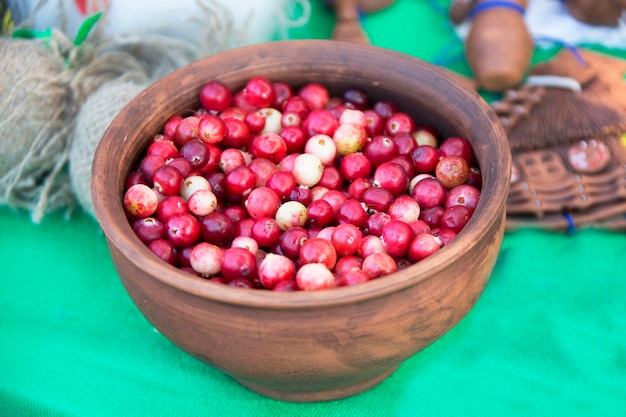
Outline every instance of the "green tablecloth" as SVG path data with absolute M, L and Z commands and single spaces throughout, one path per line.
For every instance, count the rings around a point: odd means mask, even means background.
M 95 220 L 78 210 L 67 220 L 62 212 L 50 215 L 39 225 L 33 224 L 28 214 L 1 207 L 0 220 L 0 416 L 158 416 L 162 415 L 259 416 L 518 416 L 626 416 L 626 234 L 589 230 L 566 234 L 527 229 L 507 234 L 490 282 L 474 309 L 449 333 L 421 353 L 406 361 L 391 377 L 372 390 L 350 398 L 322 403 L 294 404 L 267 399 L 244 388 L 220 372 L 189 357 L 152 328 L 128 298 L 113 267 L 104 238 Z M 374 44 L 402 51 L 432 62 L 444 58 L 460 72 L 468 72 L 464 60 L 450 60 L 460 47 L 443 13 L 427 1 L 399 0 L 394 7 L 366 18 L 365 23 Z M 308 26 L 293 32 L 292 37 L 328 38 L 333 16 L 318 3 L 313 3 L 314 17 Z

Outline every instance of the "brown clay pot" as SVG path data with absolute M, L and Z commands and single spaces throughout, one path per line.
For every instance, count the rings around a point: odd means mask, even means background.
M 623 11 L 626 10 L 626 1 L 622 0 L 568 0 L 564 3 L 572 16 L 579 21 L 590 25 L 614 27 L 618 26 Z
M 401 363 L 441 337 L 461 320 L 477 301 L 487 284 L 500 249 L 504 231 L 505 199 L 509 188 L 511 163 L 507 140 L 494 112 L 475 92 L 463 87 L 444 71 L 410 56 L 372 46 L 325 40 L 305 40 L 261 44 L 227 51 L 198 61 L 163 78 L 133 99 L 106 130 L 95 155 L 92 174 L 92 192 L 95 212 L 106 237 L 114 265 L 130 297 L 148 320 L 167 338 L 194 357 L 230 375 L 246 387 L 266 396 L 289 401 L 316 401 L 340 398 L 367 390 L 387 378 Z M 157 258 L 133 233 L 122 207 L 124 179 L 155 133 L 160 132 L 167 118 L 199 107 L 198 93 L 202 85 L 212 79 L 219 79 L 234 89 L 242 88 L 247 80 L 258 75 L 289 83 L 296 87 L 310 81 L 322 82 L 335 94 L 349 87 L 361 88 L 375 100 L 391 100 L 418 119 L 436 126 L 444 136 L 460 135 L 470 139 L 483 174 L 483 194 L 471 221 L 456 239 L 434 255 L 406 269 L 360 285 L 315 292 L 274 293 L 270 291 L 233 288 L 186 274 Z
M 480 12 L 474 18 L 465 43 L 465 50 L 468 63 L 480 88 L 490 91 L 501 92 L 519 85 L 523 79 L 528 69 L 534 48 L 534 43 L 525 22 L 522 14 L 515 10 L 502 7 L 497 7 Z M 525 8 L 528 0 L 511 0 L 511 2 Z M 479 0 L 474 3 L 478 5 L 489 0 Z

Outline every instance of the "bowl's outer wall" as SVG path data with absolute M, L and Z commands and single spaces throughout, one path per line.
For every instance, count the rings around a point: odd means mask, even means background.
M 233 50 L 196 62 L 159 81 L 135 98 L 113 122 L 103 137 L 94 159 L 92 182 L 92 192 L 96 214 L 105 233 L 116 269 L 130 296 L 147 319 L 172 342 L 194 356 L 243 381 L 286 391 L 320 391 L 356 383 L 387 371 L 439 338 L 463 318 L 482 293 L 497 259 L 504 231 L 505 201 L 510 179 L 510 156 L 503 130 L 492 111 L 475 92 L 465 89 L 443 71 L 409 56 L 373 47 L 330 41 L 285 41 Z M 336 93 L 348 87 L 358 87 L 375 99 L 390 100 L 419 121 L 427 122 L 438 128 L 444 136 L 459 135 L 471 140 L 483 173 L 483 189 L 479 206 L 467 227 L 452 243 L 433 256 L 391 276 L 359 286 L 313 293 L 276 294 L 258 290 L 233 289 L 186 275 L 156 258 L 133 234 L 120 203 L 125 177 L 154 134 L 160 132 L 167 117 L 198 109 L 198 93 L 203 83 L 217 78 L 235 89 L 241 88 L 247 80 L 258 75 L 289 83 L 296 87 L 310 81 L 320 82 Z

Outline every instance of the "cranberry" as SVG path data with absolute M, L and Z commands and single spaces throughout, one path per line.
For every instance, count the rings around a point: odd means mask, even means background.
M 370 280 L 371 276 L 365 271 L 361 269 L 353 269 L 348 271 L 340 277 L 338 286 L 351 286 L 364 283 Z
M 287 152 L 290 154 L 299 153 L 303 153 L 306 143 L 306 136 L 304 131 L 302 127 L 298 126 L 286 126 L 278 133 L 283 139 L 287 148 Z
M 224 214 L 234 223 L 236 224 L 242 220 L 248 218 L 247 210 L 243 207 L 238 205 L 232 205 L 225 208 L 222 212 Z
M 324 166 L 329 166 L 333 164 L 337 153 L 335 142 L 331 137 L 325 134 L 317 134 L 310 137 L 306 142 L 304 152 L 316 155 L 320 160 Z
M 462 156 L 450 155 L 442 157 L 437 165 L 435 173 L 436 177 L 448 188 L 453 188 L 459 185 L 466 183 L 469 177 L 469 166 L 467 162 Z
M 166 231 L 168 239 L 174 244 L 179 247 L 188 246 L 194 244 L 200 236 L 200 225 L 197 219 L 192 215 L 188 213 L 182 213 L 171 216 L 166 222 Z
M 339 277 L 351 270 L 359 269 L 360 271 L 362 264 L 362 260 L 359 256 L 353 255 L 346 255 L 348 256 L 343 256 L 338 259 L 335 266 L 334 271 Z
M 140 172 L 148 183 L 150 186 L 153 182 L 153 176 L 155 171 L 160 167 L 166 164 L 166 160 L 162 156 L 156 155 L 146 155 L 140 162 L 138 168 L 138 172 Z
M 220 159 L 220 169 L 226 174 L 227 174 L 236 168 L 240 166 L 246 165 L 245 157 L 242 151 L 238 149 L 232 148 L 226 148 L 222 153 Z
M 370 255 L 364 258 L 363 262 L 362 269 L 369 274 L 372 279 L 391 274 L 398 269 L 396 261 L 388 254 L 384 253 L 377 252 Z
M 256 187 L 266 186 L 268 180 L 272 175 L 278 171 L 278 166 L 273 162 L 267 159 L 263 158 L 255 158 L 250 162 L 248 166 L 254 174 L 256 178 Z
M 324 187 L 330 190 L 338 190 L 343 189 L 344 183 L 344 177 L 341 173 L 340 169 L 334 166 L 326 166 L 323 170 L 322 175 L 318 183 L 318 186 Z
M 246 97 L 250 103 L 259 108 L 270 107 L 276 99 L 276 94 L 273 83 L 265 77 L 252 77 L 247 83 L 244 89 Z
M 274 217 L 281 203 L 280 197 L 269 187 L 259 187 L 252 190 L 245 201 L 245 207 L 251 217 L 257 219 L 263 217 Z
M 396 144 L 398 151 L 398 155 L 406 155 L 410 156 L 415 149 L 418 145 L 412 135 L 408 134 L 400 134 L 393 137 L 392 139 Z
M 384 129 L 384 120 L 382 116 L 374 110 L 370 109 L 367 109 L 363 111 L 366 118 L 366 130 L 369 137 L 371 137 L 382 134 Z
M 225 280 L 230 281 L 237 279 L 241 279 L 252 280 L 256 278 L 257 274 L 257 263 L 255 255 L 246 249 L 237 247 L 232 247 L 223 251 L 223 253 L 220 267 L 221 275 Z
M 296 182 L 294 177 L 290 172 L 278 171 L 272 174 L 266 181 L 265 186 L 266 186 L 274 191 L 283 202 L 288 199 L 292 191 L 296 186 Z
M 220 273 L 221 264 L 223 256 L 223 249 L 213 244 L 205 242 L 200 242 L 194 246 L 189 257 L 190 264 L 192 268 L 203 276 L 208 277 Z M 225 279 L 223 282 L 226 283 Z
M 332 136 L 336 146 L 337 153 L 344 156 L 352 153 L 359 152 L 362 150 L 367 140 L 367 133 L 364 127 L 360 125 L 352 123 L 345 123 L 339 125 Z
M 193 167 L 189 161 L 183 157 L 178 157 L 167 161 L 167 165 L 176 168 L 182 175 L 185 178 L 191 175 L 193 171 Z
M 391 216 L 385 212 L 378 212 L 371 214 L 368 218 L 366 222 L 365 229 L 369 235 L 380 236 L 382 233 L 382 227 L 386 224 L 391 220 Z
M 177 157 L 179 152 L 178 148 L 176 146 L 172 140 L 160 140 L 151 143 L 147 150 L 147 155 L 153 155 L 161 157 L 164 161 L 170 159 Z
M 398 111 L 397 106 L 393 103 L 388 101 L 379 101 L 374 104 L 373 109 L 375 111 L 379 114 L 386 119 L 390 117 Z
M 202 241 L 224 247 L 229 245 L 235 236 L 235 225 L 226 215 L 218 211 L 214 211 L 200 219 L 200 233 Z
M 366 178 L 356 178 L 348 187 L 347 193 L 350 199 L 354 199 L 361 200 L 363 195 L 366 190 L 372 186 L 371 182 Z
M 169 138 L 173 138 L 175 134 L 178 125 L 183 118 L 183 117 L 179 115 L 175 115 L 171 117 L 170 117 L 166 123 L 165 124 L 163 130 L 163 134 Z
M 172 265 L 176 266 L 178 258 L 177 249 L 175 245 L 169 240 L 165 239 L 157 239 L 149 243 L 148 247 L 153 253 L 166 262 Z
M 248 112 L 244 118 L 244 121 L 248 127 L 251 134 L 258 134 L 266 128 L 266 120 L 267 118 L 263 111 L 258 110 L 256 111 Z
M 165 222 L 171 217 L 176 214 L 187 213 L 189 212 L 188 204 L 184 198 L 178 195 L 172 195 L 159 202 L 156 211 L 156 215 L 161 221 Z
M 282 282 L 292 282 L 296 274 L 294 263 L 288 258 L 284 256 L 270 253 L 261 261 L 258 271 L 259 279 L 264 288 L 273 289 Z
M 368 178 L 371 172 L 372 166 L 369 158 L 364 154 L 360 152 L 356 152 L 344 156 L 340 162 L 340 169 L 342 174 L 346 180 L 351 181 L 361 178 Z
M 279 109 L 283 107 L 285 102 L 290 98 L 294 96 L 294 92 L 291 86 L 283 81 L 278 81 L 273 82 L 275 94 L 275 99 L 272 107 Z
M 387 210 L 387 212 L 392 219 L 396 220 L 400 220 L 408 224 L 419 219 L 421 208 L 417 201 L 413 198 L 407 195 L 400 195 L 391 204 Z
M 231 246 L 232 248 L 236 247 L 245 249 L 256 255 L 259 249 L 258 242 L 249 236 L 245 236 L 239 235 L 232 240 Z
M 280 292 L 291 292 L 299 290 L 299 289 L 296 282 L 294 278 L 293 280 L 288 280 L 280 281 L 273 289 L 273 291 Z
M 310 188 L 302 186 L 297 186 L 291 191 L 288 199 L 293 201 L 297 201 L 307 206 L 313 201 L 312 196 L 312 192 Z
M 470 209 L 465 206 L 457 205 L 446 208 L 443 212 L 441 218 L 441 227 L 453 230 L 454 232 L 459 233 L 465 226 L 468 222 L 470 218 L 472 213 Z
M 429 128 L 421 126 L 414 131 L 412 135 L 414 139 L 419 146 L 424 145 L 428 145 L 437 148 L 438 146 L 438 140 L 435 131 Z
M 462 205 L 468 207 L 472 212 L 476 209 L 480 196 L 480 191 L 475 186 L 467 184 L 461 184 L 448 191 L 443 207 L 447 208 L 456 205 Z
M 430 233 L 432 230 L 429 225 L 424 221 L 419 219 L 413 221 L 409 223 L 413 231 L 413 234 L 416 235 L 423 233 Z
M 440 144 L 439 149 L 442 157 L 448 156 L 452 155 L 459 156 L 465 159 L 468 164 L 470 164 L 473 157 L 473 153 L 471 145 L 469 141 L 464 138 L 456 136 L 453 136 L 446 139 Z
M 415 123 L 411 116 L 405 113 L 401 112 L 396 112 L 387 119 L 385 125 L 385 131 L 388 135 L 393 136 L 400 134 L 411 134 L 415 129 Z
M 446 245 L 452 241 L 456 236 L 457 234 L 454 230 L 445 228 L 444 229 L 438 228 L 439 229 L 435 229 L 431 230 L 431 234 L 439 239 L 442 247 Z
M 247 196 L 253 189 L 256 185 L 257 178 L 252 170 L 247 166 L 243 165 L 237 167 L 226 175 L 225 180 L 225 188 L 227 193 L 239 196 Z
M 207 163 L 200 171 L 204 174 L 209 174 L 207 173 L 218 171 L 220 168 L 220 164 L 219 166 L 222 150 L 220 147 L 213 144 L 207 144 L 207 148 L 209 149 L 209 159 Z
M 384 162 L 374 171 L 374 180 L 373 185 L 384 188 L 391 192 L 395 196 L 402 194 L 407 190 L 409 180 L 407 172 L 398 164 L 391 162 Z
M 334 220 L 335 214 L 334 210 L 330 203 L 324 199 L 320 199 L 311 202 L 306 209 L 307 211 L 307 221 L 309 225 L 314 226 L 320 227 L 324 227 L 330 224 Z
M 297 95 L 303 99 L 307 105 L 308 108 L 312 110 L 321 109 L 325 108 L 328 104 L 330 95 L 326 87 L 321 84 L 313 82 L 310 82 L 302 87 L 298 90 Z
M 225 129 L 225 134 L 221 143 L 224 146 L 230 148 L 242 148 L 249 144 L 251 134 L 248 125 L 242 120 L 233 117 L 224 119 Z
M 321 263 L 325 265 L 327 269 L 332 270 L 336 264 L 337 258 L 337 254 L 335 249 L 330 240 L 318 237 L 307 239 L 301 246 L 299 257 L 299 262 L 303 265 L 313 263 Z
M 299 155 L 295 158 L 293 168 L 291 172 L 295 179 L 297 184 L 303 186 L 312 187 L 316 185 L 322 177 L 324 166 L 318 157 L 312 154 L 303 153 Z
M 379 236 L 371 235 L 365 235 L 362 239 L 358 251 L 358 255 L 363 259 L 374 253 L 387 253 L 386 249 L 382 242 L 381 238 Z
M 282 109 L 283 114 L 288 113 L 292 113 L 297 114 L 303 121 L 308 114 L 312 110 L 308 106 L 306 102 L 302 97 L 296 96 L 292 96 L 286 100 Z
M 394 200 L 393 194 L 389 191 L 383 188 L 375 187 L 371 187 L 364 191 L 361 201 L 367 206 L 369 211 L 376 212 L 386 212 L 392 204 Z
M 307 208 L 302 203 L 295 201 L 288 201 L 281 204 L 275 214 L 275 219 L 281 230 L 287 230 L 293 227 L 300 227 L 304 226 L 307 220 Z
M 208 144 L 216 144 L 222 142 L 226 134 L 226 124 L 223 119 L 216 115 L 206 114 L 200 118 L 198 125 L 198 135 L 202 141 Z
M 369 99 L 367 94 L 363 91 L 359 89 L 353 88 L 349 88 L 343 92 L 342 99 L 343 97 L 344 102 L 351 104 L 355 109 L 365 110 L 369 105 Z
M 180 120 L 172 137 L 176 146 L 180 148 L 183 145 L 187 142 L 194 139 L 199 139 L 198 129 L 200 118 L 199 116 L 187 116 Z
M 204 216 L 212 212 L 217 208 L 218 202 L 216 197 L 213 192 L 207 189 L 202 189 L 195 192 L 189 197 L 188 202 L 189 211 L 193 214 L 197 216 Z
M 352 108 L 346 108 L 341 113 L 338 118 L 339 120 L 339 124 L 353 123 L 361 126 L 367 130 L 367 119 L 364 112 L 360 110 Z
M 132 224 L 132 228 L 135 233 L 138 237 L 144 244 L 148 244 L 153 241 L 159 239 L 165 238 L 165 224 L 157 218 L 153 217 L 147 217 L 145 218 L 141 218 L 134 220 Z
M 398 147 L 394 140 L 387 136 L 383 135 L 377 135 L 367 142 L 364 147 L 363 152 L 370 161 L 372 166 L 376 168 L 384 162 L 388 161 L 398 154 Z
M 201 89 L 199 95 L 200 103 L 206 110 L 218 112 L 222 111 L 231 105 L 232 99 L 232 93 L 229 87 L 220 81 L 212 80 L 205 84 Z
M 156 212 L 159 202 L 156 192 L 151 188 L 142 184 L 137 184 L 130 187 L 126 192 L 124 196 L 124 206 L 129 213 L 136 218 L 145 218 L 151 216 Z
M 346 223 L 350 223 L 360 228 L 364 227 L 366 224 L 368 216 L 366 211 L 363 205 L 360 201 L 353 199 L 347 199 L 343 205 L 339 209 L 336 216 L 336 219 L 339 224 Z
M 240 121 L 244 121 L 247 111 L 242 108 L 235 106 L 231 107 L 229 107 L 223 111 L 218 114 L 218 116 L 222 119 L 234 118 L 240 120 Z
M 316 109 L 307 114 L 302 123 L 302 127 L 306 135 L 309 137 L 319 134 L 324 134 L 332 137 L 339 126 L 339 122 L 336 116 L 331 111 L 324 109 Z
M 296 283 L 299 289 L 307 291 L 314 290 L 321 290 L 335 287 L 335 278 L 332 272 L 322 263 L 310 263 L 308 264 L 302 265 L 296 274 Z
M 406 223 L 402 221 L 392 219 L 386 224 L 382 228 L 381 240 L 388 254 L 395 258 L 402 258 L 407 254 L 410 243 L 413 238 L 413 232 L 410 226 Z
M 181 156 L 189 161 L 194 169 L 201 169 L 209 162 L 210 156 L 210 151 L 206 144 L 200 140 L 193 140 L 186 143 L 181 147 L 180 152 L 180 156 Z
M 447 193 L 447 189 L 439 179 L 435 178 L 425 178 L 417 183 L 413 188 L 411 195 L 416 201 L 420 207 L 426 209 L 437 206 L 442 206 L 446 199 Z
M 441 219 L 443 214 L 444 208 L 440 206 L 435 206 L 430 208 L 421 210 L 419 219 L 425 222 L 432 228 L 436 228 L 441 226 Z
M 294 260 L 299 258 L 300 250 L 303 244 L 308 238 L 308 232 L 304 228 L 300 227 L 294 227 L 286 230 L 280 235 L 278 243 L 283 254 L 289 258 Z
M 331 242 L 335 248 L 336 251 L 339 256 L 353 255 L 357 252 L 360 246 L 362 235 L 361 230 L 352 224 L 348 223 L 337 225 L 334 230 L 331 237 Z
M 274 218 L 266 217 L 256 218 L 252 226 L 251 233 L 251 237 L 257 241 L 260 247 L 268 248 L 275 244 L 278 241 L 281 231 L 278 224 Z
M 426 233 L 422 233 L 415 236 L 411 242 L 410 247 L 408 253 L 408 257 L 412 262 L 417 262 L 431 255 L 436 252 L 440 249 L 441 245 L 438 239 L 434 236 L 430 234 Z
M 227 193 L 226 194 L 225 184 L 226 174 L 219 172 L 214 172 L 207 174 L 205 178 L 206 178 L 210 185 L 212 191 L 218 199 L 223 201 L 226 197 Z
M 428 145 L 420 145 L 415 148 L 410 154 L 413 165 L 418 173 L 430 173 L 434 172 L 440 158 L 440 154 L 438 149 L 432 146 Z

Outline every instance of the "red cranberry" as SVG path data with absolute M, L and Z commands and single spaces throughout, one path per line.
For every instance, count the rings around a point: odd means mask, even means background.
M 226 134 L 226 124 L 222 118 L 212 114 L 205 114 L 200 119 L 198 125 L 198 135 L 202 141 L 208 144 L 216 144 L 222 142 Z
M 284 256 L 271 253 L 268 253 L 266 257 L 262 260 L 258 270 L 259 280 L 264 287 L 270 289 L 274 289 L 282 282 L 293 282 L 296 273 L 294 264 L 290 259 Z
M 201 89 L 199 95 L 200 102 L 203 107 L 208 110 L 211 111 L 219 112 L 224 110 L 231 105 L 232 99 L 232 93 L 229 87 L 220 81 L 214 80 L 205 84 Z
M 408 253 L 408 257 L 412 262 L 417 262 L 431 255 L 436 252 L 440 249 L 441 245 L 437 238 L 429 233 L 423 233 L 418 235 L 411 241 L 410 246 Z
M 288 113 L 292 113 L 296 114 L 303 120 L 308 114 L 311 110 L 308 106 L 306 102 L 302 97 L 296 96 L 292 96 L 286 100 L 282 109 L 283 114 Z
M 132 224 L 132 228 L 135 233 L 138 237 L 144 244 L 148 244 L 153 241 L 158 239 L 162 239 L 166 237 L 165 230 L 165 225 L 162 221 L 157 218 L 153 217 L 147 217 L 145 218 L 136 219 Z
M 318 199 L 320 200 L 315 200 L 310 203 L 307 208 L 307 221 L 310 226 L 324 227 L 332 223 L 334 219 L 335 215 L 334 209 L 329 202 L 323 199 Z
M 302 126 L 305 134 L 309 137 L 319 134 L 324 134 L 332 137 L 339 126 L 338 118 L 330 111 L 325 109 L 318 109 L 312 111 L 303 119 Z
M 274 81 L 273 85 L 275 93 L 275 98 L 274 102 L 271 107 L 281 110 L 283 107 L 285 102 L 294 95 L 294 91 L 290 85 L 284 82 L 280 81 Z
M 299 260 L 302 265 L 313 263 L 323 263 L 328 270 L 333 270 L 337 260 L 337 254 L 335 248 L 329 240 L 318 237 L 312 238 L 305 241 L 302 245 L 299 256 Z
M 246 249 L 236 247 L 232 247 L 224 250 L 220 268 L 222 277 L 228 281 L 231 281 L 235 279 L 241 279 L 252 280 L 256 278 L 257 274 L 257 263 L 255 255 Z
M 394 201 L 394 197 L 392 193 L 384 188 L 376 187 L 369 187 L 363 194 L 361 201 L 367 206 L 368 210 L 376 212 L 386 212 Z
M 444 208 L 440 206 L 435 206 L 430 208 L 421 210 L 419 219 L 424 221 L 432 228 L 436 228 L 441 226 L 441 219 L 443 214 Z
M 355 109 L 364 110 L 369 106 L 369 100 L 368 96 L 364 91 L 354 88 L 349 88 L 344 91 L 342 97 L 345 102 L 351 104 Z
M 288 155 L 289 154 L 299 153 L 303 152 L 306 144 L 306 135 L 302 127 L 298 126 L 286 126 L 278 133 L 283 139 L 287 148 Z
M 364 153 L 370 161 L 374 169 L 384 162 L 388 161 L 398 154 L 398 147 L 394 140 L 387 136 L 383 135 L 376 135 L 364 145 L 363 153 Z
M 317 185 L 330 189 L 328 190 L 339 190 L 343 188 L 344 184 L 344 177 L 338 167 L 332 166 L 326 166 L 323 170 L 322 175 Z
M 431 230 L 431 234 L 439 239 L 442 247 L 448 244 L 455 238 L 457 234 L 454 230 L 450 229 L 445 229 L 437 228 L 439 229 L 435 229 Z
M 441 181 L 436 178 L 426 178 L 416 183 L 411 193 L 413 198 L 414 198 L 421 208 L 426 209 L 437 206 L 442 206 L 447 197 L 447 190 Z
M 382 228 L 381 240 L 388 254 L 395 258 L 401 258 L 406 256 L 410 244 L 413 237 L 413 232 L 410 226 L 406 223 L 402 221 L 392 219 L 386 224 Z
M 267 159 L 263 158 L 255 158 L 250 162 L 248 166 L 252 171 L 256 177 L 256 187 L 266 186 L 268 180 L 272 175 L 278 171 L 278 166 L 273 162 Z
M 149 243 L 148 247 L 153 253 L 166 262 L 172 265 L 177 266 L 178 254 L 176 246 L 170 241 L 166 239 L 157 239 Z
M 362 264 L 362 260 L 359 256 L 353 255 L 349 255 L 347 256 L 343 256 L 338 259 L 335 266 L 334 270 L 337 275 L 341 276 L 351 270 L 359 269 L 360 271 Z
M 391 162 L 384 162 L 374 172 L 374 180 L 373 185 L 384 188 L 391 192 L 395 196 L 402 194 L 407 190 L 409 179 L 406 171 L 398 164 Z
M 171 117 L 170 117 L 166 123 L 165 123 L 163 131 L 163 134 L 169 138 L 173 138 L 175 134 L 178 125 L 183 118 L 183 117 L 179 115 L 175 115 Z
M 373 109 L 375 111 L 379 114 L 386 119 L 390 117 L 398 111 L 397 107 L 394 103 L 387 101 L 379 101 L 374 104 Z
M 259 187 L 252 190 L 245 201 L 245 207 L 251 217 L 256 219 L 264 217 L 274 217 L 281 203 L 280 197 L 269 187 Z
M 417 201 L 413 198 L 407 195 L 398 196 L 392 203 L 387 210 L 387 212 L 393 220 L 400 220 L 408 224 L 419 219 L 421 208 Z
M 366 222 L 365 229 L 369 235 L 380 236 L 382 233 L 382 227 L 386 224 L 391 220 L 391 216 L 385 212 L 378 212 L 371 214 L 368 218 Z
M 473 157 L 473 153 L 471 145 L 469 141 L 464 138 L 456 136 L 453 136 L 446 139 L 440 144 L 439 149 L 442 157 L 448 156 L 452 155 L 459 156 L 465 159 L 468 164 L 470 164 Z
M 385 131 L 388 135 L 393 136 L 400 134 L 411 134 L 415 128 L 415 124 L 413 118 L 409 115 L 405 113 L 401 112 L 396 112 L 387 119 L 385 125 Z
M 397 263 L 389 254 L 377 252 L 370 255 L 364 258 L 363 262 L 362 269 L 370 275 L 372 279 L 378 278 L 382 276 L 388 275 L 398 270 Z
M 182 214 L 177 214 L 169 218 L 166 222 L 166 231 L 168 239 L 174 244 L 179 247 L 189 246 L 195 243 L 200 236 L 200 225 L 197 219 L 192 215 L 188 213 L 180 213 Z
M 410 156 L 412 152 L 416 149 L 418 145 L 412 135 L 408 134 L 400 134 L 393 137 L 392 139 L 396 144 L 398 151 L 398 155 L 406 155 Z
M 288 199 L 293 201 L 297 201 L 307 206 L 312 203 L 312 192 L 310 188 L 301 186 L 297 186 L 291 191 Z
M 245 89 L 244 87 L 245 94 L 250 103 L 259 108 L 270 107 L 276 99 L 276 94 L 273 83 L 264 77 L 257 76 L 250 79 L 246 84 Z
M 351 181 L 361 178 L 368 178 L 371 172 L 372 166 L 369 158 L 364 154 L 360 152 L 356 152 L 354 153 L 348 154 L 343 157 L 340 162 L 340 169 L 342 174 L 346 180 Z
M 252 226 L 251 233 L 251 237 L 257 241 L 260 247 L 268 248 L 277 243 L 281 233 L 281 231 L 278 224 L 274 218 L 266 217 L 256 218 Z
M 387 253 L 386 249 L 382 242 L 381 238 L 379 236 L 371 235 L 366 235 L 362 238 L 358 253 L 358 255 L 363 259 L 374 253 Z
M 178 149 L 172 140 L 160 140 L 151 143 L 148 148 L 147 155 L 155 155 L 160 157 L 166 160 L 174 158 L 178 156 L 179 151 Z
M 279 163 L 287 154 L 287 147 L 285 142 L 279 134 L 271 132 L 265 132 L 267 133 L 262 133 L 253 137 L 250 143 L 248 150 L 254 157 L 267 159 L 275 163 Z
M 199 139 L 198 129 L 200 118 L 199 116 L 187 116 L 180 120 L 172 137 L 176 146 L 180 148 L 183 145 L 187 142 L 194 139 Z
M 159 199 L 155 191 L 151 188 L 142 184 L 137 184 L 130 187 L 125 193 L 123 201 L 125 207 L 129 214 L 136 218 L 144 218 L 152 216 L 156 211 L 159 203 Z
M 178 195 L 172 195 L 159 202 L 156 212 L 156 216 L 162 221 L 165 222 L 171 217 L 176 214 L 186 213 L 190 212 L 189 211 L 188 205 L 184 198 Z
M 249 143 L 251 134 L 248 125 L 242 120 L 233 117 L 224 119 L 225 129 L 225 134 L 221 143 L 224 147 L 233 148 L 237 148 L 237 149 L 245 147 Z
M 279 238 L 278 243 L 284 256 L 286 256 L 291 259 L 294 260 L 299 258 L 300 250 L 304 242 L 308 240 L 308 232 L 304 228 L 300 227 L 294 227 L 283 232 Z
M 354 255 L 359 249 L 362 237 L 362 233 L 361 230 L 352 224 L 348 223 L 337 225 L 334 229 L 331 238 L 331 242 L 335 248 L 336 252 L 340 256 Z
M 181 173 L 184 178 L 189 177 L 193 171 L 193 167 L 189 161 L 183 157 L 178 157 L 171 160 L 167 161 L 167 165 L 176 168 Z
M 200 219 L 200 225 L 201 239 L 205 242 L 224 247 L 228 246 L 235 236 L 235 226 L 228 216 L 218 211 L 214 211 Z
M 348 271 L 340 277 L 338 286 L 351 286 L 364 283 L 371 279 L 370 275 L 365 271 L 361 269 L 353 269 Z
M 160 167 L 166 164 L 166 160 L 162 157 L 158 155 L 146 155 L 140 162 L 138 168 L 138 172 L 140 172 L 148 183 L 151 186 L 153 182 L 153 176 L 156 170 Z
M 325 108 L 328 103 L 330 95 L 326 87 L 321 84 L 313 82 L 310 82 L 302 87 L 298 90 L 297 95 L 303 99 L 307 105 L 308 108 L 312 110 L 321 109 Z
M 446 208 L 443 212 L 441 218 L 441 227 L 443 228 L 450 229 L 457 233 L 458 233 L 463 229 L 470 219 L 472 212 L 468 207 L 464 206 L 457 205 Z
M 366 211 L 364 207 L 360 201 L 352 199 L 347 199 L 343 205 L 339 209 L 336 216 L 336 219 L 339 224 L 346 223 L 350 223 L 362 229 L 366 224 L 368 216 Z
M 447 208 L 456 205 L 462 205 L 468 207 L 472 212 L 476 209 L 478 202 L 480 198 L 480 191 L 475 187 L 471 185 L 467 184 L 461 184 L 449 190 L 444 203 L 444 207 Z
M 440 158 L 439 150 L 433 146 L 427 145 L 419 145 L 411 152 L 410 156 L 416 171 L 419 173 L 430 173 L 434 172 L 438 162 Z

